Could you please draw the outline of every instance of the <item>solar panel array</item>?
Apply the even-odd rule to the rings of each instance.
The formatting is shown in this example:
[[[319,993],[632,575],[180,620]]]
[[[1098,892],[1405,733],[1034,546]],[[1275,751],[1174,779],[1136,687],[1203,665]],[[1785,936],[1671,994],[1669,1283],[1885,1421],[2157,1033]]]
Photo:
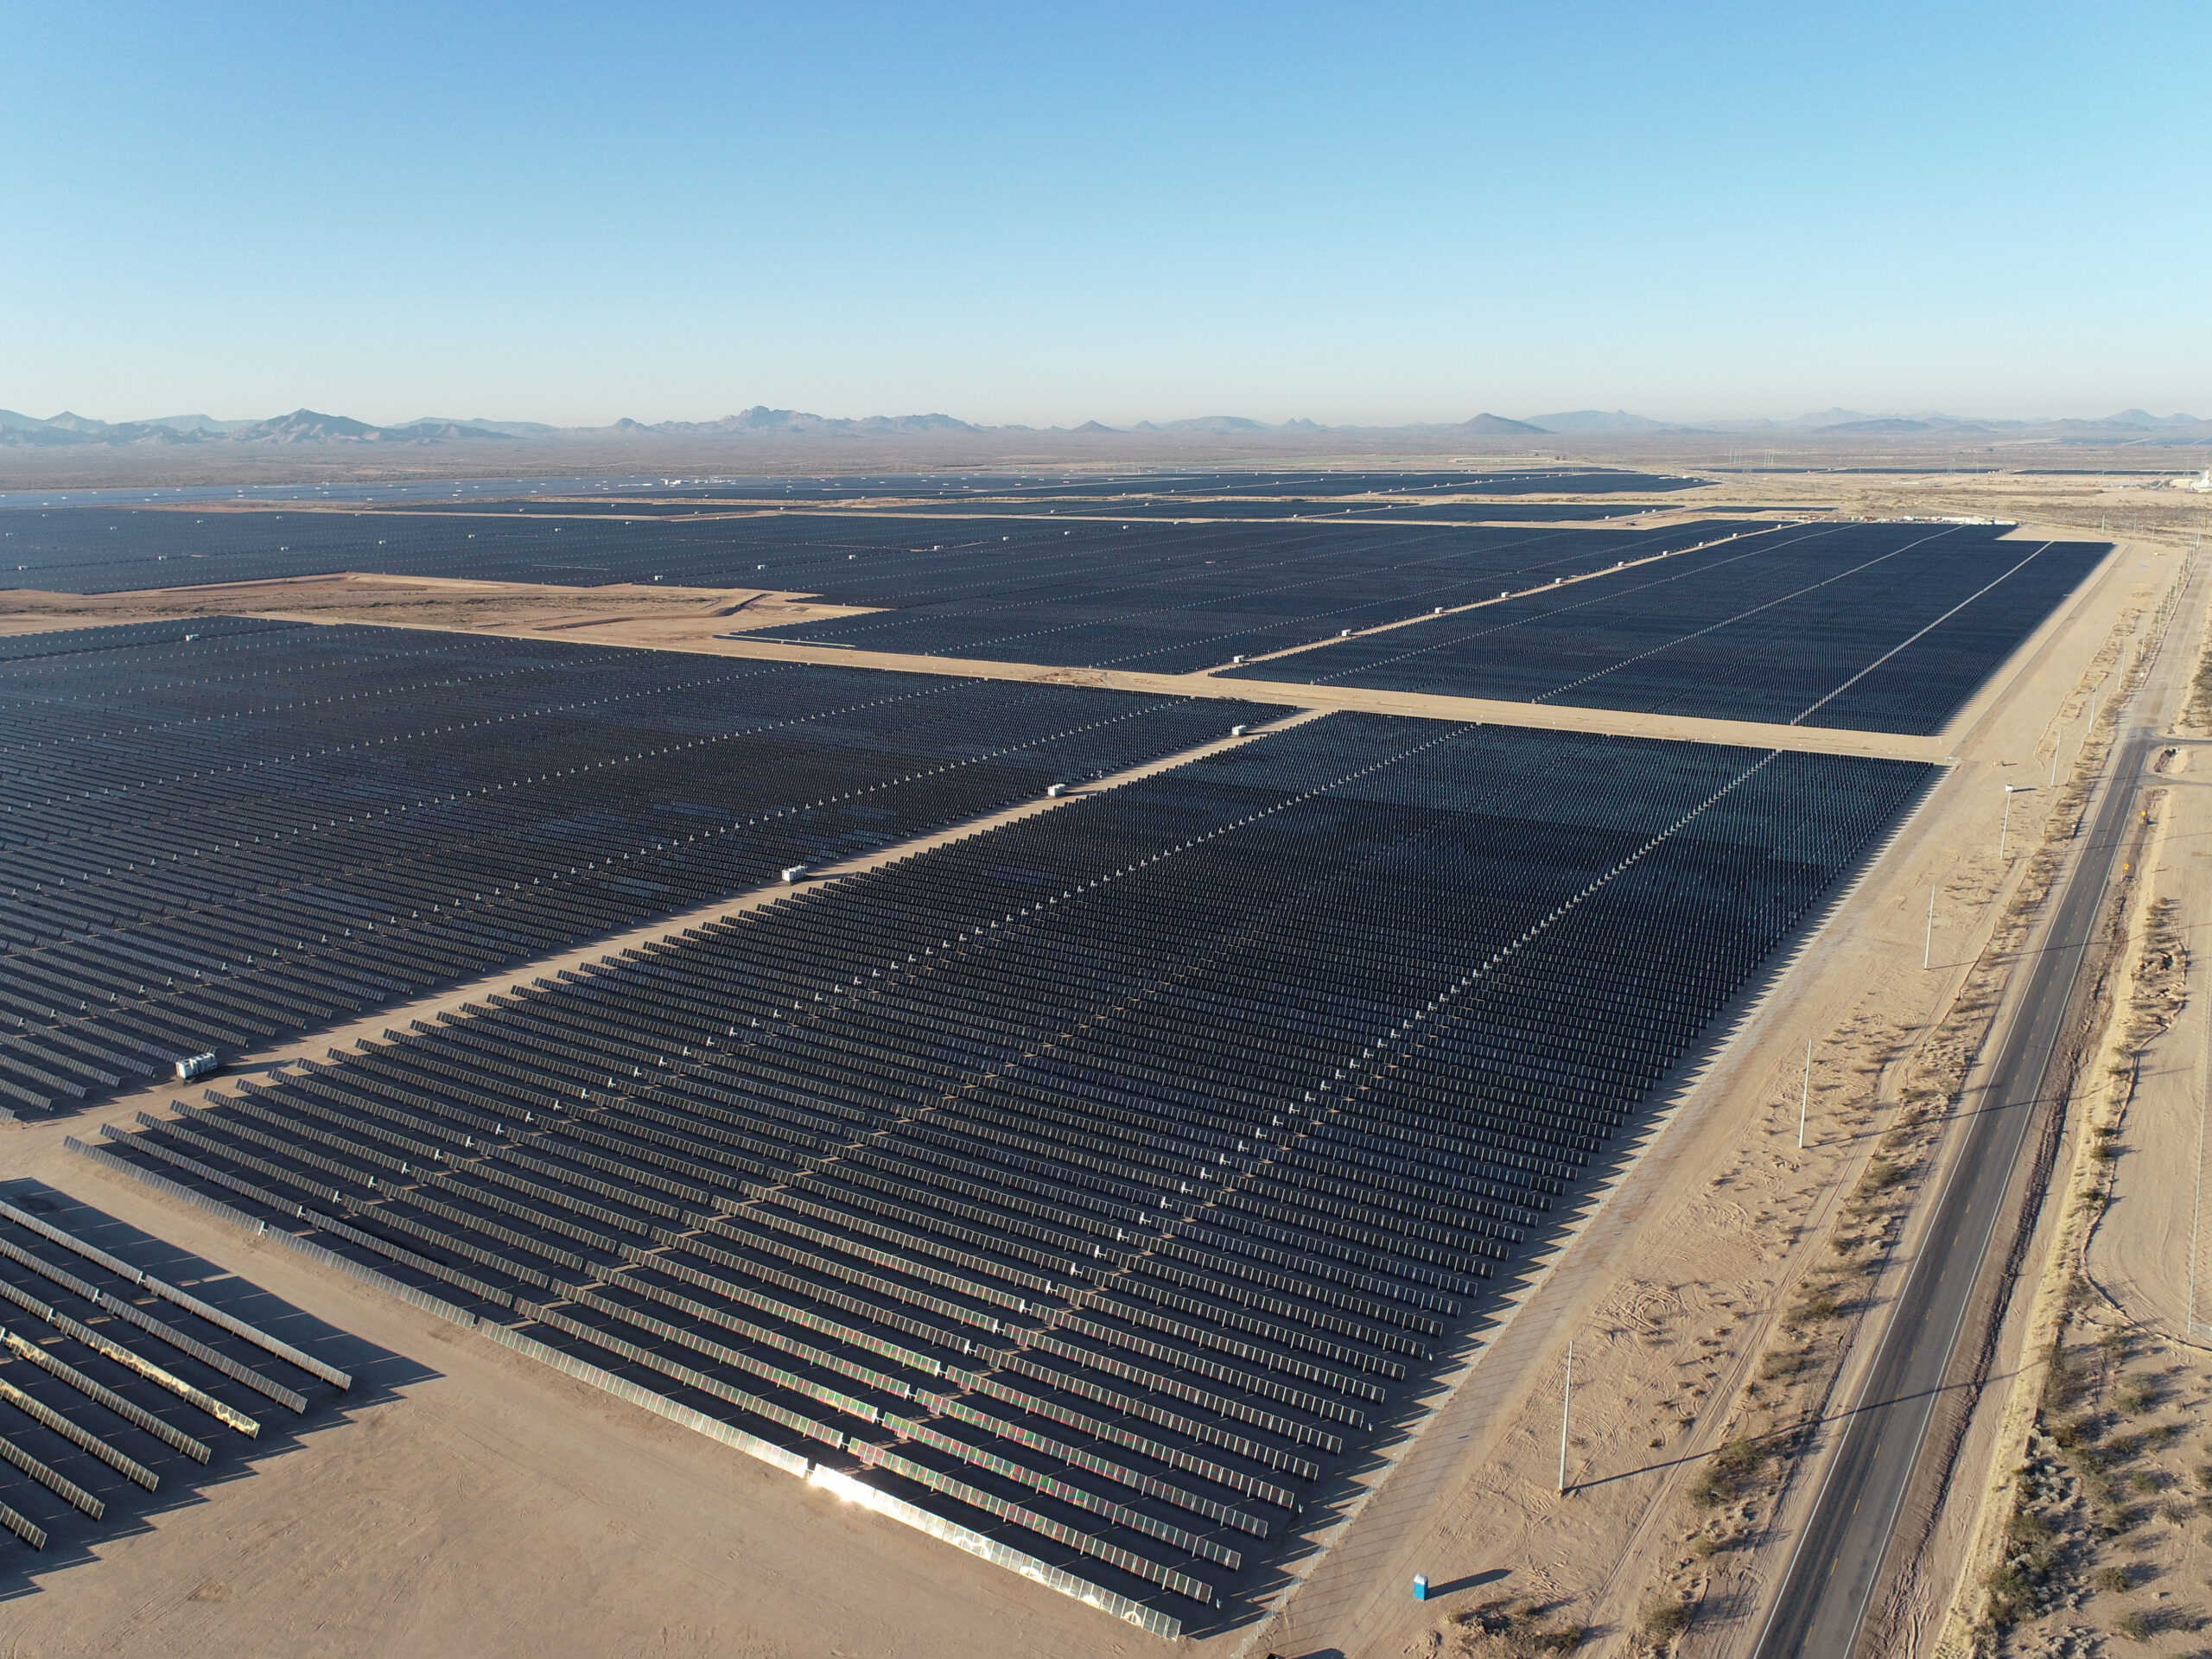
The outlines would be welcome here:
[[[1362,472],[1303,469],[1038,474],[883,474],[674,482],[635,492],[641,495],[683,495],[736,500],[897,499],[938,495],[1037,499],[1061,497],[1141,499],[1160,496],[1290,496],[1314,498],[1372,493],[1581,494],[1673,491],[1703,486],[1707,479],[1605,467],[1568,465],[1530,467]]]
[[[1105,557],[1096,543],[1070,535],[1060,545],[992,547],[987,540],[925,564],[882,556],[810,576],[809,585],[844,603],[895,607],[885,613],[816,620],[748,632],[748,637],[925,655],[1184,673],[1229,664],[1234,658],[1304,645],[1354,630],[1496,597],[1503,590],[1569,579],[1761,529],[1758,524],[1697,523],[1651,531],[1433,529],[1188,524],[1156,526],[1143,543]]]
[[[1054,505],[1008,498],[903,504],[895,511],[901,517],[994,518],[1059,518],[1073,523],[1088,519],[1189,521],[1262,519],[1370,522],[1542,523],[1605,520],[1681,509],[1680,503],[1616,500],[1562,502],[1420,500],[1381,504],[1369,501],[1246,499],[1217,500],[1180,498],[1135,500],[1081,500]],[[756,512],[759,503],[698,499],[642,499],[626,496],[618,499],[587,500],[547,499],[471,505],[471,513],[523,515],[551,518],[692,519]],[[420,507],[393,507],[392,512],[450,512],[450,506],[433,502]],[[836,512],[836,505],[809,504],[809,512]],[[1766,511],[1698,506],[1700,512]]]
[[[1228,677],[1365,687],[1747,721],[1934,734],[2104,560],[2108,543],[2000,540],[2009,525],[1855,523],[1779,527],[1591,581],[1230,671]]]
[[[855,513],[777,513],[736,518],[546,517],[499,510],[461,514],[306,512],[203,512],[72,507],[0,514],[0,587],[86,594],[296,577],[347,570],[575,586],[654,581],[720,588],[757,588],[825,594],[855,603],[904,604],[1057,588],[1069,597],[1145,575],[1227,560],[1267,568],[1294,559],[1340,556],[1349,569],[1417,556],[1420,540],[1451,534],[1472,558],[1525,532],[1472,528],[1449,532],[1344,523],[1171,524],[1136,518],[957,518]],[[1558,535],[1634,539],[1635,531],[1560,531]],[[1409,544],[1403,556],[1389,551],[1395,537]]]
[[[1681,503],[1615,500],[1562,502],[1414,500],[1382,504],[1362,500],[1170,499],[1130,502],[1077,502],[1048,508],[1008,502],[908,505],[899,511],[918,516],[972,517],[996,512],[1020,512],[1073,518],[1109,518],[1119,520],[1232,521],[1252,519],[1345,522],[1560,523],[1602,520],[1681,510]],[[688,510],[695,513],[715,510],[693,504]]]
[[[1281,712],[1255,705],[403,630],[217,619],[20,636],[0,643],[0,1110],[41,1109],[168,1071],[176,1058],[256,1046],[404,995],[694,907],[772,880],[782,868],[853,856],[1224,735],[1232,723]]]
[[[1322,1484],[1375,1452],[1381,1430],[1485,1306],[1484,1278],[1543,1235],[1715,1020],[1913,799],[1929,770],[1905,764],[1338,714],[477,1007],[280,1081],[115,1135],[111,1151],[673,1400],[1121,1595],[1185,1616],[1235,1604],[1294,1537],[1326,1524]]]
[[[272,1307],[252,1309],[260,1323],[238,1317],[238,1303],[267,1300],[232,1280],[219,1306],[146,1269],[149,1261],[171,1276],[188,1277],[165,1259],[175,1253],[96,1214],[14,1183],[0,1196],[0,1528],[35,1550],[118,1535],[149,1508],[244,1471],[248,1446],[321,1412],[353,1383],[347,1373],[264,1328]]]

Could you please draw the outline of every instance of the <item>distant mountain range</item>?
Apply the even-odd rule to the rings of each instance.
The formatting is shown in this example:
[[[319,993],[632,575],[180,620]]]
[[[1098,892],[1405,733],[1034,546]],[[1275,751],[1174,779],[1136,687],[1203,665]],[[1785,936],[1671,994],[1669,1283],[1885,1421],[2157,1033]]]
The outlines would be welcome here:
[[[66,412],[43,419],[0,409],[0,448],[445,444],[461,440],[508,444],[559,439],[793,439],[1027,433],[1039,428],[980,426],[940,413],[852,418],[756,406],[718,420],[644,423],[625,417],[610,426],[566,428],[533,422],[431,416],[386,426],[303,409],[265,420],[219,420],[200,413],[112,423]],[[1484,412],[1457,423],[1427,423],[1394,427],[1326,426],[1304,418],[1275,423],[1224,414],[1113,428],[1091,421],[1074,428],[1041,429],[1061,435],[1102,438],[1131,434],[1242,436],[1393,433],[1440,437],[1830,436],[1838,438],[1991,437],[2014,441],[2068,443],[2172,445],[2212,443],[2212,422],[2181,413],[2160,416],[2133,408],[2099,419],[1972,419],[1934,412],[1880,415],[1836,408],[1790,418],[1676,423],[1620,410],[1567,410],[1515,419]]]
[[[164,417],[153,420],[111,423],[66,412],[44,421],[0,409],[0,447],[113,446],[156,446],[221,443],[283,444],[429,442],[467,438],[495,440],[520,435],[493,425],[445,420],[424,420],[397,426],[377,426],[346,416],[326,415],[302,409],[285,416],[258,421],[219,421],[201,414]],[[543,426],[536,429],[550,434],[559,429]]]

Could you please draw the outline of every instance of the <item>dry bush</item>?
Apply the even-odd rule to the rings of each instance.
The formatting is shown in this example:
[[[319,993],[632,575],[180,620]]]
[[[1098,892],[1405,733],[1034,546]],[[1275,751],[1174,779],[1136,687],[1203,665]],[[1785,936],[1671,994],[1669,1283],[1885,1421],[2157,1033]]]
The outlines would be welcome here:
[[[1750,1440],[1739,1437],[1726,1443],[1715,1453],[1688,1489],[1691,1502],[1701,1508],[1717,1508],[1743,1497],[1768,1461],[1769,1452]]]
[[[1669,1598],[1655,1601],[1646,1605],[1638,1626],[1645,1637],[1656,1643],[1668,1643],[1688,1630],[1693,1617],[1691,1606],[1687,1601]]]
[[[2113,1398],[2115,1408],[2126,1416],[2138,1416],[2155,1407],[2161,1393],[2157,1379],[2141,1372],[2124,1377],[2114,1389]]]
[[[1537,1602],[1522,1603],[1509,1598],[1489,1601],[1452,1617],[1451,1623],[1462,1630],[1459,1652],[1473,1659],[1541,1659],[1545,1656],[1573,1652],[1587,1639],[1587,1627],[1574,1624],[1553,1624],[1546,1617],[1550,1609]]]

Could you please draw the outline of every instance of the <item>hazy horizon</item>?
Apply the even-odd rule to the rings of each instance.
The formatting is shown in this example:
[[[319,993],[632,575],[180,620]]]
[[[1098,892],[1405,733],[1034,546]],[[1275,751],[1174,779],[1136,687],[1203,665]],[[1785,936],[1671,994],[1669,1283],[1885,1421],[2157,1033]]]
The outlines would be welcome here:
[[[833,420],[944,416],[982,428],[1023,427],[1040,430],[1074,430],[1092,421],[1116,429],[1227,417],[1255,420],[1274,427],[1306,420],[1325,428],[1388,429],[1423,425],[1451,425],[1486,413],[1527,423],[1540,421],[1545,415],[1625,415],[1688,428],[1705,423],[1808,423],[1824,414],[1844,419],[1925,418],[2033,423],[2069,420],[2098,420],[2133,410],[2163,419],[2184,416],[2207,422],[2212,416],[2193,410],[2159,409],[2136,399],[2110,407],[2037,410],[2015,413],[1978,409],[1939,410],[1885,404],[1854,410],[1834,403],[1820,408],[1781,408],[1762,410],[1674,415],[1649,409],[1556,405],[1539,411],[1485,407],[1452,415],[1369,421],[1333,420],[1309,414],[1268,415],[1235,408],[1131,416],[1122,422],[1082,415],[1048,422],[985,421],[945,408],[835,410],[746,403],[730,404],[714,416],[642,414],[633,410],[605,419],[557,423],[530,411],[428,409],[397,415],[310,404],[247,414],[184,408],[156,414],[109,414],[72,404],[45,415],[0,400],[0,410],[48,421],[68,416],[116,425],[200,418],[227,423],[280,418],[302,410],[389,427],[428,420],[537,423],[578,430],[605,429],[626,418],[648,425],[663,421],[709,423],[762,406]]]
[[[0,407],[120,421],[183,412],[257,419],[303,406],[388,424],[432,415],[580,425],[720,417],[753,404],[842,416],[942,411],[983,425],[1124,425],[1214,414],[1370,427],[1599,408],[1691,423],[1852,410],[2007,418],[2212,411],[2212,341],[2191,327],[2212,236],[2182,165],[2212,137],[2199,80],[2212,15],[2172,3],[2107,10],[1879,0],[1839,15],[1721,3],[1674,15],[1624,5],[1055,9],[858,4],[830,11],[652,3],[628,10],[398,3],[370,15],[213,4],[178,11],[138,2],[99,11],[35,4],[14,20],[0,119],[18,162],[0,185],[11,242],[0,286],[8,351]]]

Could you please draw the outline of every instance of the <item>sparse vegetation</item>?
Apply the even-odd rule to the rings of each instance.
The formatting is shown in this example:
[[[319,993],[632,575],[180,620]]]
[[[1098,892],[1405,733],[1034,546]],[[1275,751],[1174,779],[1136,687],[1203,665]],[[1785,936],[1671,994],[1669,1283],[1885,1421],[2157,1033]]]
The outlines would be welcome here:
[[[2113,1390],[2113,1405],[2121,1414],[2132,1417],[2140,1415],[2152,1408],[2158,1402],[2158,1393],[2156,1379],[2137,1373],[2124,1379]]]
[[[1978,1656],[2005,1651],[2005,1633],[2026,1623],[2082,1606],[2091,1597],[2116,1599],[2138,1591],[2159,1571],[2152,1555],[2164,1536],[2150,1523],[2190,1524],[2212,1510],[2212,1463],[2194,1465],[2195,1502],[2141,1503],[2175,1488],[2179,1475],[2150,1461],[2180,1441],[2185,1423],[2152,1421],[2175,1393],[2171,1371],[2142,1366],[2139,1357],[2156,1345],[2150,1332],[2113,1317],[2108,1302],[2092,1291],[2081,1268],[2089,1226],[2107,1202],[2123,1140],[2123,1118],[2139,1081],[2141,1050],[2170,1026],[2179,1007],[2185,959],[2175,906],[2162,900],[2142,912],[2137,942],[2115,986],[2105,1041],[2121,1049],[2121,1062],[2104,1067],[2082,1109],[2078,1217],[2062,1241],[2065,1273],[2047,1292],[2058,1320],[2036,1401],[2027,1464],[2020,1470],[2002,1535],[2001,1560],[1984,1575],[1983,1614],[1968,1650]],[[2168,1629],[2196,1628],[2196,1616],[2177,1607],[2122,1607],[2096,1619],[2105,1629],[2139,1643]]]
[[[1745,1438],[1732,1440],[1713,1454],[1690,1487],[1690,1501],[1702,1508],[1717,1508],[1739,1499],[1765,1465],[1768,1455],[1765,1450]]]
[[[1458,1632],[1458,1652],[1470,1659],[1534,1659],[1579,1650],[1588,1638],[1587,1627],[1576,1623],[1553,1623],[1549,1616],[1554,1610],[1544,1604],[1507,1598],[1489,1601],[1452,1616],[1449,1623]]]
[[[1666,1644],[1689,1630],[1693,1617],[1690,1604],[1681,1599],[1662,1599],[1647,1605],[1641,1618],[1639,1628],[1642,1634],[1655,1643]]]

